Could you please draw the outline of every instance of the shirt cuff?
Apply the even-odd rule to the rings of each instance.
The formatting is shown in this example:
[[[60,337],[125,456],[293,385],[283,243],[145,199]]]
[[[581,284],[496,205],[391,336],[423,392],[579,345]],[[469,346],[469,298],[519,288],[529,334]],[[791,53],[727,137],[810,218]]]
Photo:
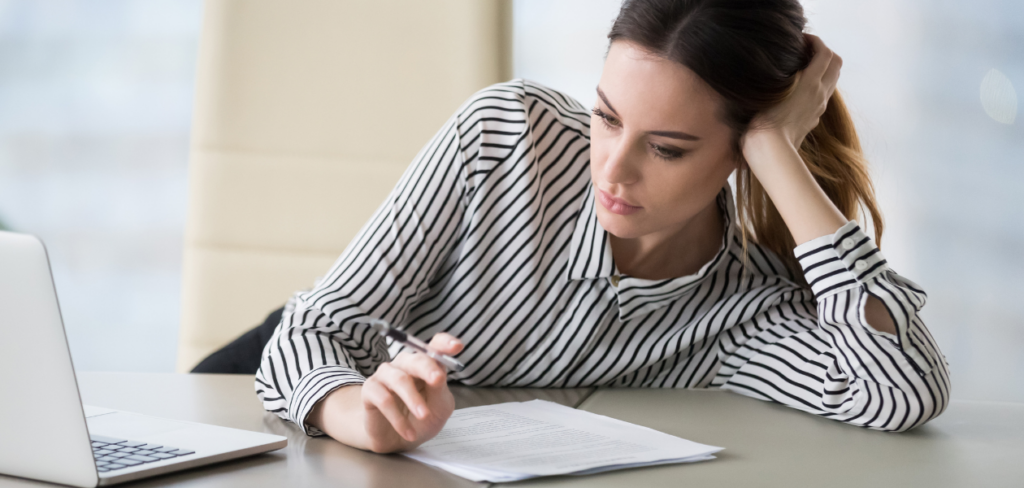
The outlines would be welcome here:
[[[288,409],[290,420],[300,427],[306,435],[314,436],[325,435],[322,431],[317,428],[306,423],[306,419],[314,406],[331,392],[341,387],[350,385],[361,384],[365,382],[365,377],[352,369],[342,366],[330,365],[314,369],[305,374],[293,390]]]
[[[825,297],[848,289],[857,287],[863,282],[884,271],[886,261],[875,244],[862,230],[856,221],[850,221],[833,234],[820,237],[795,247],[794,253],[804,272],[805,277],[818,301]]]

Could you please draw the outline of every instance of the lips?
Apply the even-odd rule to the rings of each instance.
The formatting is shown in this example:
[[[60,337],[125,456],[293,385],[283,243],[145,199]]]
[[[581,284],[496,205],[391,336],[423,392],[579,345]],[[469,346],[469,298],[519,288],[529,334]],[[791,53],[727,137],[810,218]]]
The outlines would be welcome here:
[[[598,200],[604,208],[613,213],[621,215],[629,215],[642,209],[644,207],[629,204],[627,201],[613,196],[602,190],[598,189],[597,198]]]

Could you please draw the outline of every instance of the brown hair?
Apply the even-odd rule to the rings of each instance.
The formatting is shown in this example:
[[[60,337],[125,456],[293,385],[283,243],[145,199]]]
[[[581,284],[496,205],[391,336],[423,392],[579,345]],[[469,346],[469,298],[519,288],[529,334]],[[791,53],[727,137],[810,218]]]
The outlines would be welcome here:
[[[654,54],[680,63],[690,69],[724,98],[722,120],[735,130],[734,151],[741,162],[740,140],[756,114],[782,101],[792,90],[797,74],[809,64],[814,52],[802,33],[807,21],[798,0],[625,0],[608,36],[611,41],[624,40],[633,42]],[[874,225],[875,239],[880,245],[883,223],[856,130],[840,94],[836,90],[817,126],[807,136],[799,149],[799,154],[825,193],[848,219],[857,219],[865,210]],[[742,232],[744,252],[750,239],[779,256],[799,282],[803,283],[803,273],[792,252],[796,244],[786,224],[763,188],[744,162],[736,174],[737,215]]]

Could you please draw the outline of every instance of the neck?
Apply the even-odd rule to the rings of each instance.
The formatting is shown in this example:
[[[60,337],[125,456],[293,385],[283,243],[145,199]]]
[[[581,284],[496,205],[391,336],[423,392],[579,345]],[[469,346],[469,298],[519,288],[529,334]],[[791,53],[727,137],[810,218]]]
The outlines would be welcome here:
[[[679,277],[696,273],[702,266],[713,258],[720,248],[724,227],[722,216],[716,198],[704,209],[680,226],[670,229],[630,239],[624,239],[608,234],[615,263],[621,273],[637,278],[655,280]]]

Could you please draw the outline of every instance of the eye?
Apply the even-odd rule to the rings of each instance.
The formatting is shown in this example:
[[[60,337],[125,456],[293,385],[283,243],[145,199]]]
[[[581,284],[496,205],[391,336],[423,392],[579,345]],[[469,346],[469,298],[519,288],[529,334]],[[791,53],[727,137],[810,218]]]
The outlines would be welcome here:
[[[680,158],[684,153],[684,151],[676,149],[669,148],[652,143],[648,143],[654,152],[655,156],[667,160],[672,160]]]
[[[606,127],[611,128],[618,128],[621,124],[619,120],[612,116],[605,113],[599,108],[594,108],[592,111],[594,115],[602,119],[602,121]]]

